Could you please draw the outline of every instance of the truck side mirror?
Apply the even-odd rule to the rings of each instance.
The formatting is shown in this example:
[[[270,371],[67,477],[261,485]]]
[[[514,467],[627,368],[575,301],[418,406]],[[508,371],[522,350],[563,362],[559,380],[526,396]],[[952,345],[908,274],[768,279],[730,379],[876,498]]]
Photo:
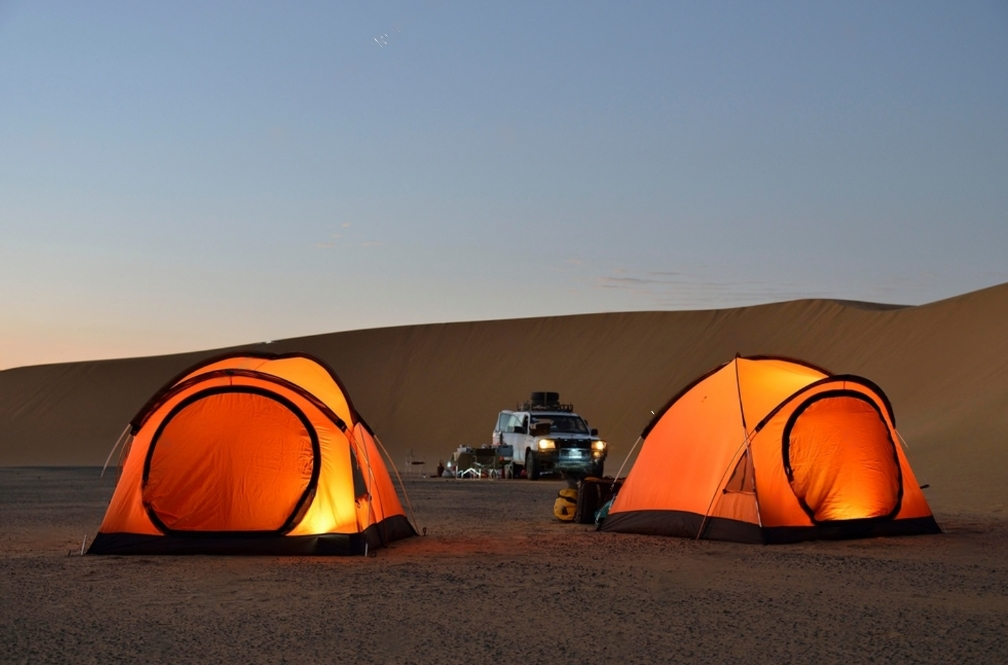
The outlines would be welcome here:
[[[596,428],[592,428],[590,431],[590,435],[593,436],[598,436],[598,429]]]

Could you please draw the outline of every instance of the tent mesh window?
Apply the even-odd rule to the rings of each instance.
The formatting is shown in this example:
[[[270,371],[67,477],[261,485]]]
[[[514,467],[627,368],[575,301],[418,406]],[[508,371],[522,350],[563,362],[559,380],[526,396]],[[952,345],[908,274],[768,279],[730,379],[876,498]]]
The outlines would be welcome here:
[[[755,488],[753,467],[748,449],[747,449],[739,460],[729,480],[724,489],[724,492],[755,493]]]
[[[352,477],[354,489],[355,499],[358,500],[368,495],[368,490],[362,470],[357,460],[357,456],[352,449],[350,454]]]

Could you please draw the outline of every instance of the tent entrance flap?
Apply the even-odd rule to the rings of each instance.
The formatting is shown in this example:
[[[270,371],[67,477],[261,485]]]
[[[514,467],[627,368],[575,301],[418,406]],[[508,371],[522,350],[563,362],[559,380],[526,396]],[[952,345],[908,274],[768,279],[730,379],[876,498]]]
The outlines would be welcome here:
[[[142,489],[143,504],[152,521],[164,533],[284,532],[295,526],[308,507],[317,476],[317,434],[305,415],[292,403],[275,394],[246,388],[229,387],[206,390],[180,403],[164,421],[151,442],[145,466]]]
[[[792,490],[807,514],[817,524],[850,520],[890,518],[898,513],[902,496],[902,475],[896,447],[879,407],[863,394],[845,391],[832,391],[817,395],[799,406],[791,416],[783,432],[782,449],[784,468]]]

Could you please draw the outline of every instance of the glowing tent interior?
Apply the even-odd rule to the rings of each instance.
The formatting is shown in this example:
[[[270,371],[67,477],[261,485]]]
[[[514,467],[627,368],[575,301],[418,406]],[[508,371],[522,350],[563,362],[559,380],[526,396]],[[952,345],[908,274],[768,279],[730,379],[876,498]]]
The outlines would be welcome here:
[[[120,475],[110,504],[89,554],[175,554],[198,553],[285,554],[355,554],[416,533],[406,517],[372,432],[355,410],[338,376],[322,361],[300,353],[286,355],[238,353],[210,359],[191,368],[169,382],[142,407],[125,432]]]
[[[601,527],[605,531],[770,543],[813,539],[932,533],[940,532],[902,448],[890,402],[881,389],[866,378],[836,374],[796,361],[770,357],[736,358],[701,377],[672,399],[653,419],[641,435],[641,451]]]

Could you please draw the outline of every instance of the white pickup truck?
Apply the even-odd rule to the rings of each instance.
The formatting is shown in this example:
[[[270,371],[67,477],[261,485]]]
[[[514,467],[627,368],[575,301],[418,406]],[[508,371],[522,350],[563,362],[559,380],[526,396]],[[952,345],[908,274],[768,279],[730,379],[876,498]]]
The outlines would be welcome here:
[[[527,479],[536,480],[543,474],[559,472],[575,477],[602,477],[607,450],[606,442],[598,438],[598,430],[589,428],[585,420],[573,411],[573,405],[560,403],[558,392],[533,392],[529,401],[513,410],[500,411],[493,434],[493,446],[511,448],[515,477],[524,469]]]

